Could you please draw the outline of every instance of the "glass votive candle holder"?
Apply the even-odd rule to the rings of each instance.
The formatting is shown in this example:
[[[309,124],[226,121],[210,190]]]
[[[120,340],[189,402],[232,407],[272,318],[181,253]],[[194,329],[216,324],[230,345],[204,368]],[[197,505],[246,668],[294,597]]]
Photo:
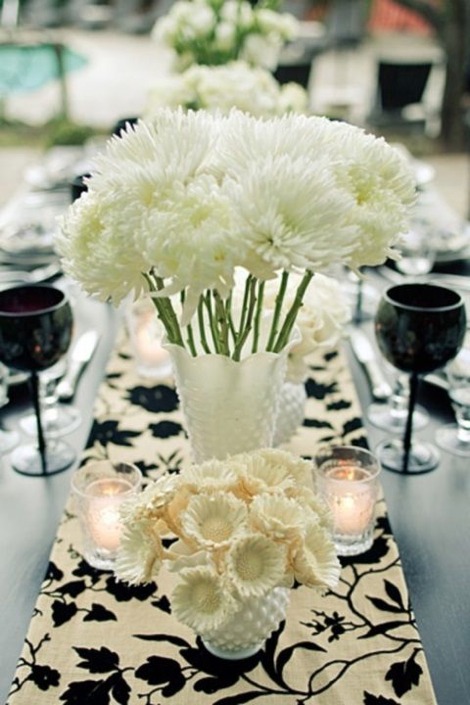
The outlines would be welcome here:
[[[77,515],[81,526],[84,558],[91,566],[101,570],[112,570],[120,543],[122,527],[120,516],[120,505],[130,497],[140,491],[142,480],[142,474],[137,466],[127,463],[113,463],[107,460],[90,462],[78,469],[72,476],[72,494]]]
[[[131,348],[135,361],[137,372],[142,376],[157,379],[162,379],[170,375],[173,370],[169,353],[162,345],[163,333],[162,327],[158,319],[156,310],[152,302],[148,299],[142,299],[134,302],[128,302],[126,313],[126,320]]]
[[[380,464],[376,456],[368,450],[353,446],[332,446],[319,451],[314,459],[314,469],[317,489],[331,510],[333,522],[332,535],[338,556],[351,556],[360,554],[366,551],[372,546],[376,517],[376,506],[379,490],[379,482]]]

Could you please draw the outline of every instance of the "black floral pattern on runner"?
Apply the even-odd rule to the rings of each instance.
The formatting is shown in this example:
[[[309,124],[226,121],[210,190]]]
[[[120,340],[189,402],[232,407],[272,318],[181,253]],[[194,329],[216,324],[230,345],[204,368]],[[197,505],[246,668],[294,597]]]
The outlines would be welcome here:
[[[171,575],[161,574],[158,583],[132,587],[115,580],[112,574],[92,569],[80,555],[80,531],[71,505],[66,507],[11,690],[8,705],[49,705],[53,702],[69,705],[241,705],[248,703],[275,705],[416,705],[436,705],[394,538],[387,519],[385,502],[381,499],[374,543],[370,550],[359,557],[342,559],[341,579],[336,589],[321,597],[303,587],[292,590],[287,617],[257,655],[239,662],[222,661],[208,653],[199,639],[186,627],[176,622],[171,613]],[[152,385],[137,378],[124,344],[113,358],[95,406],[95,417],[84,459],[108,457],[137,463],[146,475],[153,478],[167,472],[179,472],[190,460],[189,448],[173,384]],[[312,363],[305,422],[290,444],[291,450],[309,459],[319,444],[338,441],[367,446],[355,394],[343,356],[336,354]]]

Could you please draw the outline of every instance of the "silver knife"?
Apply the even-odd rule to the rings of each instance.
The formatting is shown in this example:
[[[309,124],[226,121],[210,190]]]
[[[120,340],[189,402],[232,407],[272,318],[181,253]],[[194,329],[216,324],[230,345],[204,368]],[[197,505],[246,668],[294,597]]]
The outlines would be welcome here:
[[[349,337],[352,349],[357,359],[363,366],[366,372],[370,382],[372,395],[378,401],[385,401],[391,396],[392,390],[376,358],[376,354],[372,344],[365,333],[358,329],[351,329],[349,332]]]
[[[60,381],[57,387],[57,392],[58,398],[62,401],[69,401],[73,398],[79,378],[86,364],[90,361],[98,343],[99,335],[95,330],[88,330],[80,336],[73,346],[71,351],[67,370],[64,376]]]

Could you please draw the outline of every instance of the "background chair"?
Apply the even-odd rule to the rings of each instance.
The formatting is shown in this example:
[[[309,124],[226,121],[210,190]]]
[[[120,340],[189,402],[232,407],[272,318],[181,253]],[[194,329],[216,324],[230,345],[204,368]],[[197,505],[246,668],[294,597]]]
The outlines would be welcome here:
[[[440,132],[440,117],[445,75],[445,65],[443,57],[438,54],[410,57],[405,54],[401,57],[376,56],[376,86],[372,109],[367,119],[370,126],[411,129],[422,131],[429,137],[437,137]]]

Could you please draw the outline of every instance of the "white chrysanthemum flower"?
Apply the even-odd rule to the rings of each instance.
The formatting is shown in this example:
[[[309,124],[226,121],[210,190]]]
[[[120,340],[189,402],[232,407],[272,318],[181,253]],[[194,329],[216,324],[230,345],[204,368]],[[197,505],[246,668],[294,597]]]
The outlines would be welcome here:
[[[226,546],[245,531],[244,527],[247,516],[247,508],[244,502],[229,493],[220,492],[207,495],[201,494],[193,496],[189,501],[186,510],[181,519],[182,528],[186,535],[202,547],[208,549],[214,549]]]
[[[224,580],[214,571],[208,567],[202,568],[191,568],[180,573],[180,580],[174,589],[172,595],[172,612],[177,619],[201,634],[215,629],[236,612],[238,604],[227,588]]]
[[[216,47],[223,51],[233,52],[236,45],[236,28],[231,22],[222,21],[217,24],[215,31],[215,43]]]
[[[223,298],[227,297],[233,285],[233,272],[241,248],[233,227],[233,206],[231,201],[219,188],[214,178],[209,175],[201,175],[186,186],[174,192],[159,211],[149,214],[148,226],[135,235],[145,260],[156,263],[154,269],[161,277],[170,279],[173,283],[161,291],[160,295],[170,295],[186,289],[182,325],[186,325],[190,320],[198,303],[200,294],[207,289],[217,289]]]
[[[55,243],[64,269],[89,293],[117,304],[129,294],[137,296],[150,288],[152,296],[167,299],[155,302],[171,342],[183,342],[177,326],[192,323],[219,328],[215,341],[230,329],[229,304],[223,314],[205,299],[205,315],[193,316],[203,296],[214,291],[228,302],[238,267],[261,280],[278,277],[281,272],[308,270],[307,277],[337,262],[356,268],[366,264],[377,264],[394,255],[393,248],[415,193],[410,170],[396,150],[355,128],[326,120],[291,114],[280,118],[258,119],[236,110],[224,115],[162,108],[149,124],[142,123],[109,142],[106,152],[99,156],[86,193],[73,205],[65,217]],[[325,316],[323,327],[312,326],[310,332],[326,342],[339,319]],[[181,319],[177,319],[169,297],[181,293],[184,300]],[[254,319],[256,306],[252,306],[248,324],[254,331],[267,312]],[[227,339],[224,354],[233,355],[236,344]],[[275,351],[285,343],[284,333],[273,342]],[[245,340],[240,330],[234,337]]]
[[[262,66],[267,69],[274,70],[277,66],[279,59],[280,52],[284,43],[283,37],[272,33],[265,36],[258,34],[251,34],[247,36],[240,53],[240,58],[250,64]]]
[[[405,223],[405,217],[415,197],[414,183],[409,169],[401,156],[384,142],[351,126],[343,127],[325,119],[295,115],[285,116],[277,121],[265,120],[261,126],[248,116],[234,113],[230,118],[229,129],[223,132],[221,153],[229,155],[229,160],[224,160],[225,172],[239,184],[247,183],[252,194],[252,206],[244,202],[237,204],[248,230],[255,230],[255,251],[280,267],[296,265],[318,271],[337,260],[354,267],[381,261],[393,254],[392,247]],[[264,176],[266,188],[277,197],[280,189],[289,195],[280,201],[277,211],[251,168],[253,153],[259,154],[258,174]],[[306,184],[300,173],[312,175],[306,204],[291,218],[291,210]],[[380,215],[389,221],[385,234],[378,231],[381,225],[372,195],[382,198]],[[318,169],[326,181],[315,185],[313,175]],[[339,216],[340,226],[328,227],[335,215]],[[267,167],[266,154],[274,155],[272,168]],[[292,242],[288,259],[284,258],[287,242]],[[311,236],[309,256],[307,243],[309,231]],[[257,204],[262,204],[263,213],[257,213]],[[388,206],[384,207],[385,193],[389,197]],[[315,213],[308,207],[315,203]],[[364,174],[367,184],[358,177]],[[384,188],[377,187],[380,180]],[[248,192],[244,189],[240,199]],[[290,165],[281,166],[284,160]]]
[[[159,571],[162,564],[163,548],[158,534],[147,531],[138,523],[131,525],[125,524],[123,528],[118,552],[114,569],[115,574],[119,579],[134,585],[152,581]]]
[[[173,50],[177,60],[176,65],[179,70],[193,64],[220,65],[244,56],[252,63],[274,68],[277,64],[280,48],[297,34],[298,23],[295,17],[288,13],[280,13],[261,7],[254,7],[246,0],[228,0],[216,4],[210,0],[177,0],[166,15],[158,19],[151,33],[155,40]]]
[[[160,77],[152,86],[147,95],[146,103],[142,117],[144,121],[151,121],[156,112],[163,107],[176,108],[180,106],[189,107],[197,107],[198,99],[195,89],[186,79],[186,72],[180,74]]]
[[[307,113],[309,107],[307,91],[299,84],[293,81],[279,86],[280,90],[277,113],[280,116],[287,113]]]
[[[298,33],[300,25],[296,18],[294,16],[287,13],[280,13],[265,7],[260,7],[257,13],[257,21],[263,34],[278,33],[284,40],[293,40]]]
[[[297,84],[289,84],[282,86],[275,80],[271,72],[259,67],[253,67],[242,61],[234,61],[220,66],[193,65],[181,74],[162,78],[157,82],[149,93],[143,119],[150,120],[155,112],[163,106],[175,107],[181,105],[186,108],[216,111],[222,114],[228,114],[235,108],[259,117],[280,115],[288,111],[306,112],[308,107],[307,91]]]
[[[261,596],[282,582],[286,565],[286,550],[284,546],[280,545],[261,535],[251,534],[240,538],[231,547],[226,557],[228,574],[234,587],[241,596]]]
[[[124,196],[127,188],[134,185],[147,209],[158,206],[173,190],[174,186],[183,185],[203,171],[206,167],[217,142],[222,124],[216,117],[204,112],[188,112],[161,108],[149,123],[141,121],[131,130],[120,137],[114,137],[108,141],[105,152],[95,157],[93,174],[88,183],[89,191],[100,191],[104,196],[111,189],[121,189],[118,194],[114,193],[114,198]],[[129,172],[134,167],[135,171]]]
[[[308,587],[322,589],[335,587],[339,578],[341,567],[337,557],[333,541],[323,527],[316,523],[312,523],[308,526],[302,547],[294,556],[294,574],[297,581]]]
[[[100,198],[85,193],[82,198],[78,199],[60,220],[61,231],[57,233],[55,241],[56,252],[62,257],[63,270],[72,278],[80,282],[85,290],[103,300],[110,299],[116,306],[132,291],[136,296],[142,293],[144,283],[141,273],[148,266],[129,238],[129,229],[133,232],[140,230],[143,213],[123,203],[122,208],[116,209],[111,198]]]
[[[210,34],[213,30],[217,20],[216,16],[212,8],[206,4],[196,2],[192,2],[192,11],[190,15],[190,21],[185,27],[186,38],[197,39],[202,38]]]
[[[254,11],[249,2],[241,2],[238,0],[227,0],[221,4],[220,15],[222,19],[236,26],[247,28],[252,25],[254,17]]]
[[[254,498],[250,506],[249,520],[251,527],[274,541],[290,542],[290,541],[303,536],[305,529],[305,522],[306,516],[301,505],[295,499],[287,497],[282,494],[275,495],[261,495]]]
[[[350,241],[351,229],[344,223],[353,201],[344,190],[338,188],[335,179],[327,162],[318,161],[318,171],[311,169],[311,161],[304,157],[294,161],[289,156],[272,154],[248,165],[243,178],[229,183],[233,205],[238,220],[239,232],[250,251],[244,264],[249,271],[257,271],[258,260],[265,262],[275,271],[283,269],[306,268],[316,271],[324,270],[354,248]]]

